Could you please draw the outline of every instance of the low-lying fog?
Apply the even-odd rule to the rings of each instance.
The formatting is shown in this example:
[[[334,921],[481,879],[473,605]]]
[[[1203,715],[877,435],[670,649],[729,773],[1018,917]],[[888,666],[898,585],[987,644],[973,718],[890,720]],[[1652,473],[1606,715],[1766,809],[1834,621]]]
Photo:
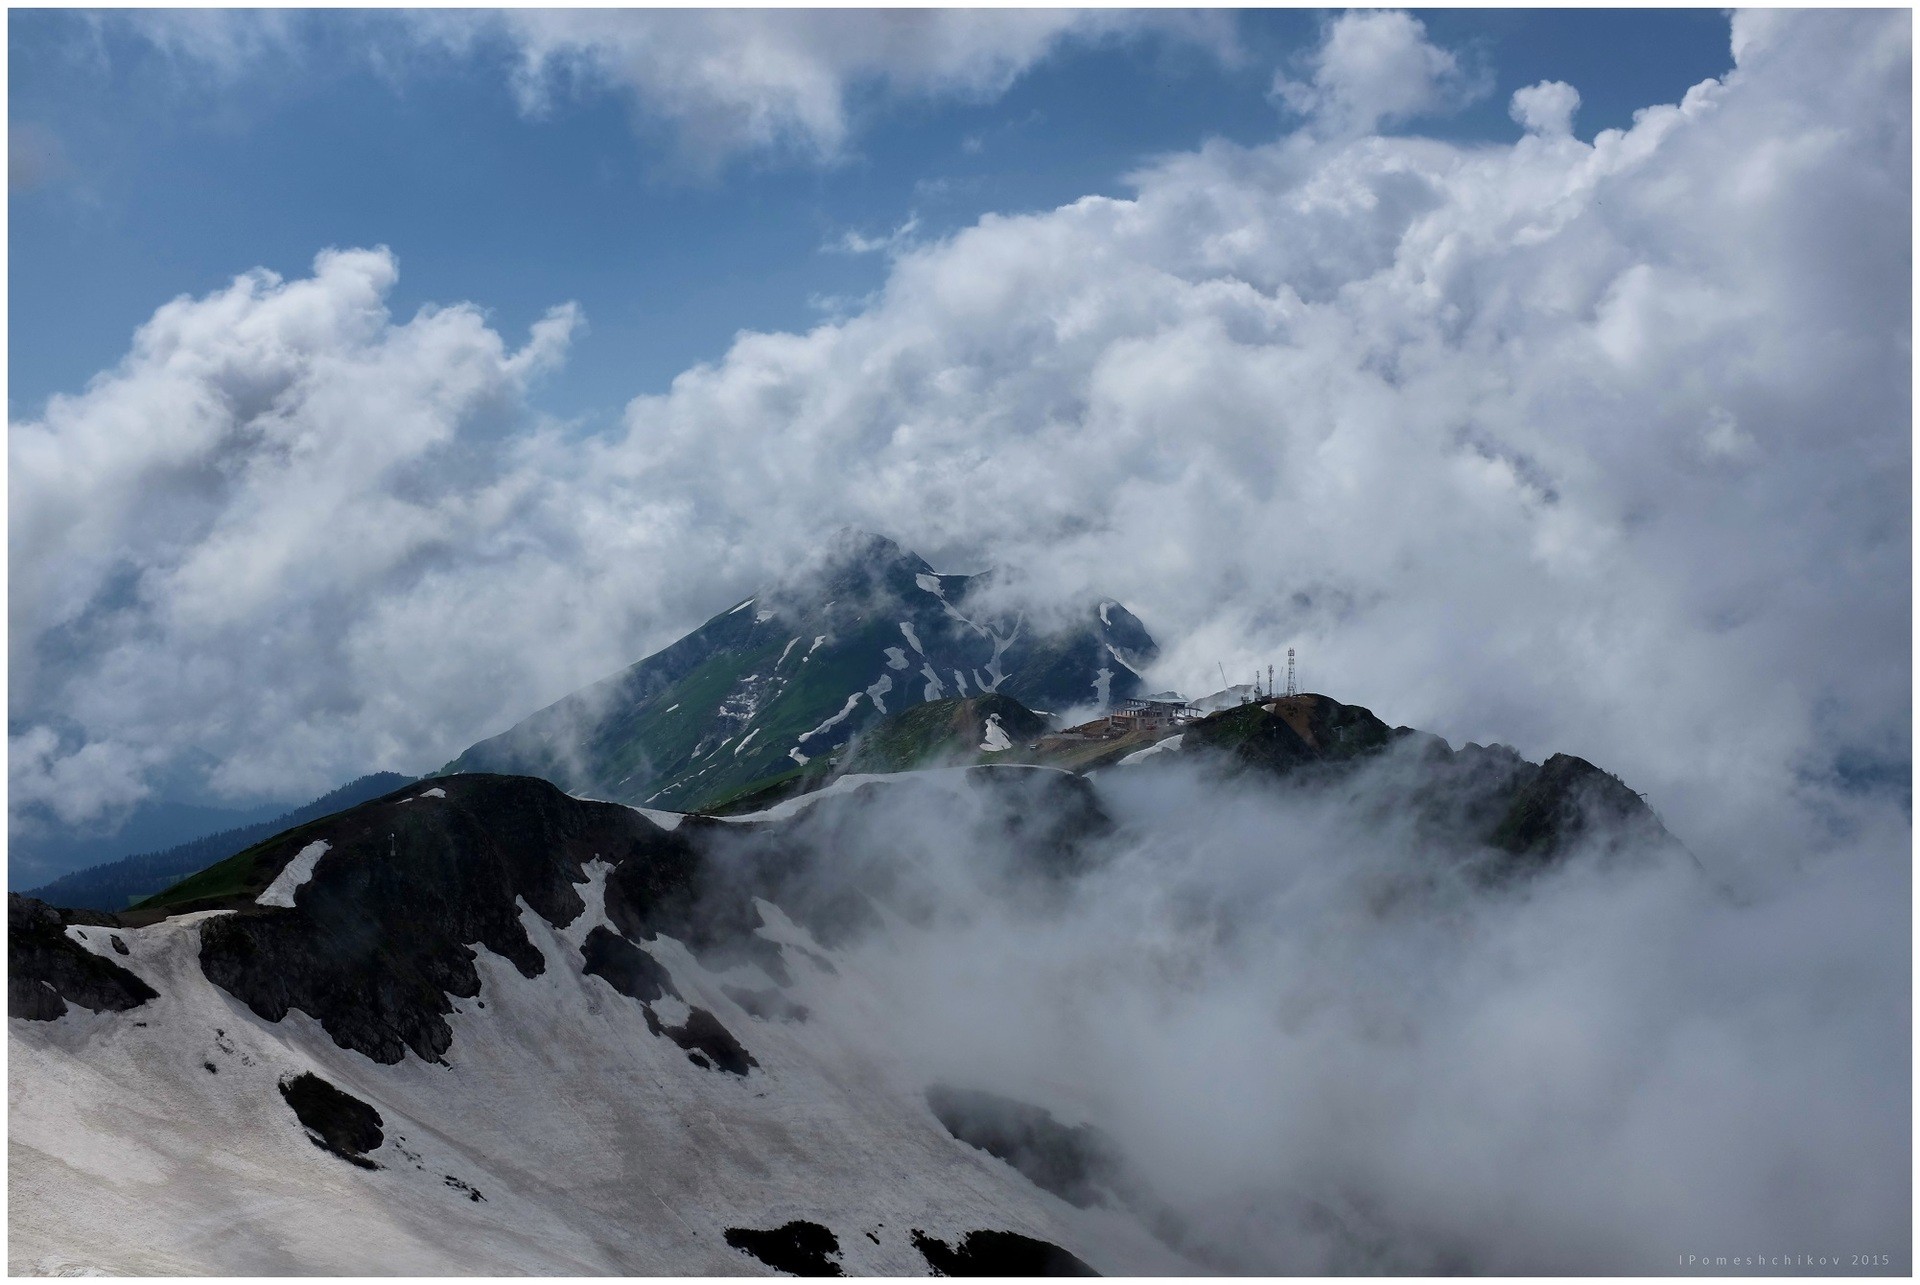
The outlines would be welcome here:
[[[1852,838],[1812,851],[1760,855],[1736,882],[1669,851],[1636,862],[1576,853],[1542,874],[1492,886],[1459,873],[1461,857],[1416,837],[1397,806],[1403,765],[1389,761],[1329,793],[1286,792],[1268,780],[1219,781],[1178,762],[1103,772],[1094,789],[1117,829],[1088,841],[1089,865],[1069,872],[1009,868],[1008,820],[1032,827],[1043,811],[1019,792],[923,787],[885,789],[869,807],[820,806],[797,829],[833,880],[852,872],[903,914],[845,944],[841,957],[876,987],[874,1037],[916,1058],[927,1082],[1002,1094],[1106,1133],[1126,1160],[1125,1201],[1179,1249],[1213,1269],[1248,1272],[1655,1272],[1684,1270],[1686,1256],[1828,1256],[1828,1270],[1904,1270],[1910,1255],[1910,1106],[1907,821],[1896,807],[1854,816]]]

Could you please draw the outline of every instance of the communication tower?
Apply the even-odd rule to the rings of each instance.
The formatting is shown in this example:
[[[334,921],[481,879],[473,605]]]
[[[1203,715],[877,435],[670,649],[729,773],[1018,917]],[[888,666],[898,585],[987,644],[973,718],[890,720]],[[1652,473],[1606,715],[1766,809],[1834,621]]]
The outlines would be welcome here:
[[[1286,675],[1286,696],[1293,697],[1298,694],[1296,685],[1295,666],[1295,652],[1294,648],[1289,648],[1287,654],[1288,659]]]

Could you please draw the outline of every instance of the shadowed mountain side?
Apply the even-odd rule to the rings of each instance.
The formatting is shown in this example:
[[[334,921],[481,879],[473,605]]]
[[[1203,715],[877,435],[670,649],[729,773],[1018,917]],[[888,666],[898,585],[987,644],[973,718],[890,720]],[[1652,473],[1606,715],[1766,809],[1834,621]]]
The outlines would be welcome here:
[[[60,910],[34,899],[10,893],[8,929],[8,1016],[48,1022],[66,1014],[69,1003],[97,1012],[124,1011],[156,998],[158,993],[140,977],[75,941],[67,932],[69,925],[91,925],[93,934],[112,942],[118,953],[125,953],[125,945],[111,933],[112,918]]]

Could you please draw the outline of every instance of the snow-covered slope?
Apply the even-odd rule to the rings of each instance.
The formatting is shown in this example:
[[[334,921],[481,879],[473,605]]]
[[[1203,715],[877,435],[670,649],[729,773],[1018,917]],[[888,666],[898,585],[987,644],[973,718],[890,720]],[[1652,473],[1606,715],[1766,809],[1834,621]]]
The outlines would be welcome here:
[[[159,997],[120,1013],[73,1008],[57,1021],[10,1020],[10,1268],[14,1273],[325,1274],[766,1274],[771,1268],[725,1240],[729,1229],[772,1230],[801,1219],[832,1231],[843,1270],[855,1274],[927,1274],[915,1233],[955,1246],[971,1231],[1013,1232],[1061,1247],[1102,1272],[1182,1273],[1192,1268],[1116,1207],[1075,1208],[989,1154],[956,1140],[929,1109],[924,1075],[904,1050],[874,1037],[872,978],[770,902],[753,900],[755,949],[703,958],[665,932],[639,948],[665,969],[673,992],[645,1004],[585,968],[588,937],[618,931],[608,913],[608,876],[644,853],[550,854],[563,867],[577,858],[579,912],[554,924],[516,897],[516,921],[536,959],[511,959],[471,943],[477,992],[446,999],[450,1042],[438,1062],[410,1052],[388,1063],[343,1046],[305,1011],[270,1022],[206,976],[202,935],[225,918],[326,919],[351,901],[356,873],[428,841],[425,808],[455,809],[499,827],[524,810],[480,798],[500,778],[462,777],[449,781],[450,801],[403,798],[370,805],[330,831],[333,845],[280,905],[189,913],[142,927],[68,927],[69,940],[149,982]],[[312,1142],[280,1087],[308,1072],[377,1110],[383,1136],[364,1169]],[[753,1060],[743,1076],[701,1062],[672,1038],[698,1009],[712,1015]],[[264,853],[255,880],[307,858],[317,839]],[[590,804],[547,801],[574,832],[588,833]],[[622,808],[640,843],[669,841],[650,821]],[[967,790],[965,774],[944,774],[932,788]]]

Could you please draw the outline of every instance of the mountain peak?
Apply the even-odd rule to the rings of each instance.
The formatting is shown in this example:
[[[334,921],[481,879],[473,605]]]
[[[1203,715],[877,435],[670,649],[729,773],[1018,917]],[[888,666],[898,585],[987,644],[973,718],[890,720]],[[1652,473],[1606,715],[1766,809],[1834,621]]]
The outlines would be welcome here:
[[[1044,712],[1108,706],[1135,693],[1157,649],[1139,622],[1111,599],[1088,598],[1083,609],[1017,612],[976,591],[983,577],[935,573],[927,562],[887,537],[849,527],[836,531],[773,590],[730,608],[662,651],[468,749],[446,770],[505,772],[543,777],[569,790],[634,804],[695,809],[776,783],[798,772],[820,773],[853,735],[918,704],[998,694]]]
[[[768,597],[794,603],[813,601],[866,602],[877,597],[901,595],[915,590],[918,577],[932,574],[931,564],[890,538],[851,527],[841,527],[796,567]]]

